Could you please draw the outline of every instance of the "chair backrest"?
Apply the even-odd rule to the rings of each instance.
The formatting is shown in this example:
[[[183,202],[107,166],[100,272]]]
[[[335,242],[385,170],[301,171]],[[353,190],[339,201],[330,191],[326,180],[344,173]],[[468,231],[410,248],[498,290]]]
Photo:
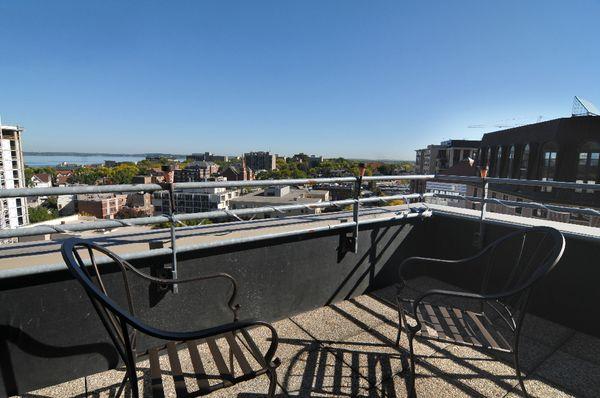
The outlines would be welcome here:
[[[547,227],[530,227],[509,234],[497,240],[485,248],[483,252],[487,258],[481,290],[481,294],[506,294],[508,303],[515,307],[525,306],[527,301],[521,299],[527,295],[532,287],[554,269],[562,256],[565,246],[565,240],[561,232],[553,228]]]
[[[132,328],[129,332],[128,321],[135,317],[135,310],[132,298],[130,285],[127,273],[132,266],[113,252],[103,247],[88,241],[76,238],[66,240],[62,245],[61,253],[69,270],[84,288],[101,320],[122,358],[125,362],[135,349],[136,331]],[[118,299],[109,293],[105,277],[100,271],[99,260],[106,266],[106,262],[116,264],[122,277],[125,303],[125,307],[119,303]],[[100,259],[96,256],[96,252],[101,253],[104,258]]]

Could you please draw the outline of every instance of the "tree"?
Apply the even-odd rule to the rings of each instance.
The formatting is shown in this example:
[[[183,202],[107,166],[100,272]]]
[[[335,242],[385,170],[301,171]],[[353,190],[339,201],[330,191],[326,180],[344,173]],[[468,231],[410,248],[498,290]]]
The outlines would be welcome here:
[[[43,206],[36,207],[30,207],[28,211],[29,219],[30,223],[36,223],[54,219],[58,217],[58,212],[54,209],[49,209]]]
[[[71,179],[73,183],[77,183],[89,185],[93,185],[98,179],[102,177],[102,173],[99,168],[86,167],[82,167],[74,171],[73,175]]]
[[[138,175],[140,170],[135,164],[131,163],[125,163],[116,166],[109,170],[109,176],[113,184],[130,184],[134,176]]]

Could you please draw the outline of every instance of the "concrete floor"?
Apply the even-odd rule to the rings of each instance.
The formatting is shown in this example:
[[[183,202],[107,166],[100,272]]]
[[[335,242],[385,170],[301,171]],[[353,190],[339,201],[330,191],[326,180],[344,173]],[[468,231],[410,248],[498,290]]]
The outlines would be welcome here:
[[[401,348],[394,347],[397,323],[397,315],[393,303],[395,288],[391,287],[279,321],[274,324],[279,333],[280,343],[277,354],[283,362],[278,369],[278,397],[403,397],[407,396],[406,381],[406,337],[401,340]],[[527,376],[526,385],[530,394],[535,397],[600,397],[600,340],[533,316],[528,316],[523,331],[521,347],[521,360]],[[415,345],[418,357],[416,386],[419,397],[451,397],[462,396],[513,397],[522,396],[509,356],[488,353],[467,347],[431,341],[420,341]],[[26,397],[59,397],[76,396],[113,397],[123,375],[122,369],[102,373],[29,393]],[[268,389],[268,377],[262,376],[254,380],[212,393],[209,397],[262,397]],[[139,364],[140,387],[148,386],[148,364],[143,362]],[[170,396],[175,396],[172,379],[165,371],[163,382]],[[266,335],[256,329],[251,332],[266,345]],[[197,388],[194,379],[186,378],[189,390]],[[182,359],[185,374],[186,362],[186,357]]]

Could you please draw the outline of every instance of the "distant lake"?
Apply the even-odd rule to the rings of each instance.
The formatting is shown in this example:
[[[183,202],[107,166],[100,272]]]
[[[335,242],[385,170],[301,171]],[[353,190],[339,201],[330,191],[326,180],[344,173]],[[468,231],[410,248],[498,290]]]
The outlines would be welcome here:
[[[139,156],[114,156],[92,155],[87,156],[82,155],[78,156],[60,155],[24,155],[24,161],[27,166],[34,167],[38,167],[55,166],[63,162],[65,162],[80,165],[103,164],[105,161],[110,160],[120,162],[128,161],[129,162],[136,162],[145,159],[145,157]]]

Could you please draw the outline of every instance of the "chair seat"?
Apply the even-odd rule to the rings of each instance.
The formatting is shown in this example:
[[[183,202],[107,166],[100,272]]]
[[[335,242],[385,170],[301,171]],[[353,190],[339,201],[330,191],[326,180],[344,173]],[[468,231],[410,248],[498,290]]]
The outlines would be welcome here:
[[[267,368],[264,358],[255,342],[246,330],[241,330],[235,333],[228,333],[205,339],[185,342],[170,342],[165,346],[150,348],[144,355],[148,356],[150,367],[151,388],[153,397],[165,397],[163,384],[173,385],[177,397],[201,396],[221,388],[228,387],[242,381],[248,380],[265,373]],[[168,358],[159,358],[166,352]]]
[[[415,335],[423,338],[450,342],[458,344],[511,352],[511,346],[503,335],[484,313],[480,313],[453,307],[449,307],[421,301],[417,309],[417,315],[422,325],[421,330]],[[406,315],[412,316],[413,300],[403,300],[403,320],[406,324]]]

